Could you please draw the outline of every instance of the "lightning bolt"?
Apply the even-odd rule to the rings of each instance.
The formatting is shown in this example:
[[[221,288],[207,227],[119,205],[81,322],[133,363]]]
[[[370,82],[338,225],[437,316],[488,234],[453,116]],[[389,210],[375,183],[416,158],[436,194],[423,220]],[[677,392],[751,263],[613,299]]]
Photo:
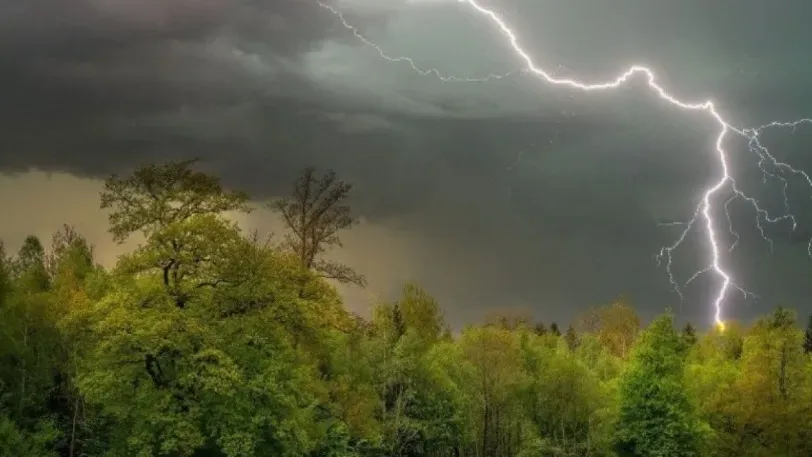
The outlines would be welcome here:
[[[501,74],[497,74],[491,73],[484,77],[479,78],[445,75],[435,68],[423,68],[417,65],[412,58],[404,56],[390,56],[384,51],[382,47],[365,37],[358,29],[348,22],[346,18],[342,12],[331,6],[321,2],[317,2],[321,7],[326,9],[338,17],[343,27],[351,32],[357,39],[377,52],[381,58],[393,63],[407,63],[411,68],[415,72],[422,76],[434,76],[442,81],[447,83],[458,82],[476,82],[483,83],[505,78],[521,73],[525,73],[528,70],[519,70]]]
[[[735,127],[719,113],[713,101],[688,102],[678,99],[658,83],[654,71],[643,65],[633,65],[614,79],[596,83],[585,83],[574,79],[557,77],[537,65],[520,43],[517,35],[499,14],[473,0],[457,0],[479,15],[483,17],[506,38],[511,50],[525,65],[519,72],[533,76],[551,85],[562,86],[586,92],[617,89],[637,77],[643,78],[652,92],[662,100],[683,110],[705,113],[719,128],[714,145],[714,151],[721,169],[718,179],[706,188],[690,220],[667,224],[683,226],[683,230],[673,243],[662,248],[656,256],[658,264],[664,259],[669,280],[674,290],[683,298],[682,289],[701,275],[712,273],[719,279],[719,285],[712,303],[714,310],[714,320],[718,328],[725,329],[722,316],[723,304],[731,289],[738,290],[746,299],[755,295],[736,284],[722,265],[722,257],[713,204],[718,194],[727,191],[728,198],[723,206],[727,219],[729,231],[737,240],[726,250],[731,253],[738,243],[740,235],[734,230],[728,206],[738,199],[750,205],[756,212],[756,226],[772,251],[773,242],[765,233],[762,222],[773,223],[789,221],[795,231],[797,220],[791,212],[787,194],[788,181],[786,175],[800,176],[812,190],[812,178],[805,172],[777,159],[760,141],[760,135],[766,130],[772,128],[789,128],[793,130],[804,124],[812,125],[812,119],[803,119],[791,122],[772,122],[758,127],[745,129]],[[749,150],[758,157],[764,183],[769,179],[781,182],[784,201],[784,214],[773,216],[760,205],[758,200],[750,196],[740,189],[729,170],[729,157],[723,146],[726,137],[732,133],[748,139]],[[699,224],[704,224],[704,233],[710,246],[709,265],[694,274],[681,286],[672,271],[673,252],[682,246],[689,234]],[[501,75],[491,74],[484,78],[464,78],[446,75],[434,68],[425,69],[418,66],[411,57],[391,57],[378,45],[368,39],[355,27],[348,22],[340,11],[319,1],[318,4],[338,17],[344,27],[349,30],[363,43],[376,50],[383,59],[394,63],[405,62],[417,73],[424,76],[432,75],[444,82],[485,82],[506,77],[518,73],[514,72]],[[812,256],[812,239],[807,246],[808,255]]]

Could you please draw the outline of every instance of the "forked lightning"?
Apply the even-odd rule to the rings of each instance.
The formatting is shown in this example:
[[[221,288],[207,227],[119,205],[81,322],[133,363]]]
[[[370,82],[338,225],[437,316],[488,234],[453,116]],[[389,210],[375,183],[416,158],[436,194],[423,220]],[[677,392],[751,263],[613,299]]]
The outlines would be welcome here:
[[[728,197],[723,206],[729,229],[737,240],[726,250],[732,251],[738,243],[739,238],[733,227],[729,211],[729,204],[738,199],[751,205],[757,213],[756,225],[762,236],[772,248],[772,240],[765,234],[762,223],[775,223],[788,220],[794,230],[797,226],[796,217],[791,213],[787,193],[788,182],[787,175],[794,175],[802,178],[812,190],[812,179],[807,173],[777,159],[759,140],[762,131],[771,128],[796,128],[805,124],[812,125],[812,119],[803,119],[792,122],[773,122],[758,127],[745,129],[736,128],[720,115],[712,101],[686,102],[676,98],[658,84],[655,73],[648,67],[641,65],[634,65],[614,79],[604,82],[587,84],[573,79],[556,77],[537,65],[519,43],[518,36],[498,13],[481,5],[475,0],[457,0],[485,19],[502,33],[507,40],[510,48],[525,65],[521,71],[498,75],[492,74],[482,78],[467,78],[445,75],[436,68],[425,69],[418,66],[411,57],[390,57],[381,47],[370,40],[346,20],[343,14],[332,6],[319,2],[320,6],[328,10],[338,17],[344,27],[353,33],[364,44],[376,50],[382,58],[391,62],[404,62],[420,75],[432,75],[444,82],[486,82],[519,73],[530,74],[552,85],[563,86],[582,91],[595,91],[615,89],[636,77],[643,77],[651,90],[661,99],[680,109],[705,113],[719,128],[714,150],[722,172],[717,180],[706,189],[691,219],[681,224],[684,228],[673,244],[661,248],[657,256],[658,262],[664,260],[669,279],[675,291],[682,297],[682,288],[705,273],[713,273],[720,280],[713,302],[715,323],[723,330],[722,306],[732,287],[747,296],[752,294],[736,284],[721,264],[721,248],[717,231],[720,225],[714,217],[714,204],[719,194],[725,192]],[[784,213],[773,216],[759,204],[758,200],[742,191],[729,172],[729,157],[723,147],[726,136],[731,133],[741,136],[748,140],[750,151],[756,155],[766,184],[768,179],[775,180],[781,183],[784,200]],[[685,241],[688,235],[701,220],[704,224],[705,233],[710,246],[709,265],[699,270],[684,283],[680,285],[672,271],[672,255]],[[812,256],[812,239],[807,246],[808,255]]]

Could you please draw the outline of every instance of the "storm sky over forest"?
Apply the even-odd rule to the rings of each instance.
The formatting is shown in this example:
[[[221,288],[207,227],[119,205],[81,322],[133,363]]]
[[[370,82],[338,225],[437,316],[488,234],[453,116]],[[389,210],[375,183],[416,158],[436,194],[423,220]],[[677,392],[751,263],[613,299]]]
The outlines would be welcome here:
[[[645,319],[672,305],[679,318],[709,325],[712,275],[691,283],[682,304],[653,258],[661,246],[673,242],[680,230],[662,223],[687,220],[720,168],[712,151],[717,126],[705,115],[680,111],[656,99],[641,79],[612,92],[584,93],[549,86],[523,73],[487,83],[447,83],[414,73],[408,64],[387,62],[342,27],[338,18],[311,0],[0,0],[0,211],[0,236],[13,248],[30,232],[47,239],[63,222],[76,225],[109,258],[116,249],[105,232],[106,217],[98,211],[98,179],[147,163],[198,157],[207,170],[263,199],[285,193],[302,166],[332,168],[355,185],[353,204],[363,223],[345,236],[347,248],[338,255],[370,278],[368,290],[348,292],[348,306],[357,308],[372,295],[388,296],[406,281],[416,281],[437,297],[454,325],[472,322],[491,309],[527,308],[544,320],[568,321],[580,310],[626,293]],[[653,67],[663,85],[685,100],[712,99],[734,126],[748,127],[812,116],[812,68],[809,57],[811,4],[801,0],[684,0],[679,2],[640,0],[492,0],[487,4],[502,13],[538,64],[556,74],[593,82],[612,78],[633,63]],[[333,0],[331,4],[390,55],[408,55],[420,66],[467,78],[519,70],[523,67],[496,29],[464,5],[452,0]],[[747,302],[732,294],[724,316],[747,320],[779,303],[812,312],[812,261],[806,255],[812,231],[812,192],[797,176],[791,177],[787,192],[799,226],[791,235],[787,224],[763,225],[775,248],[761,239],[752,207],[740,201],[730,205],[733,225],[740,238],[734,251],[723,212],[718,213],[724,263],[739,284],[760,296]],[[744,140],[732,138],[726,144],[738,184],[775,213],[783,212],[781,182],[764,178]],[[812,173],[812,126],[765,131],[762,142],[780,159]],[[699,231],[677,255],[674,271],[683,282],[708,263],[707,246]],[[249,227],[274,228],[270,215],[260,212],[244,223]]]

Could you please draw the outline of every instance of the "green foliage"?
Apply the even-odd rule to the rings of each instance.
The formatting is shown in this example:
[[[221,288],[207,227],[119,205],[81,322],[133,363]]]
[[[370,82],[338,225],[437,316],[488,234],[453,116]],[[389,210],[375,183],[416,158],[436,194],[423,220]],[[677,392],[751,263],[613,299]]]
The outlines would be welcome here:
[[[25,457],[56,457],[57,453],[54,449],[54,444],[60,433],[54,428],[52,424],[45,422],[38,423],[33,430],[20,430],[15,422],[11,420],[8,416],[0,414],[0,455],[6,456]]]
[[[574,354],[566,340],[551,348],[542,341],[529,339],[521,346],[528,376],[521,392],[524,413],[533,428],[534,436],[544,439],[539,444],[549,455],[607,455],[610,451],[609,435],[614,416],[613,394],[616,372],[601,379],[607,372],[596,368],[613,363],[614,357],[606,349],[595,346],[597,339],[592,336],[581,339]]]
[[[50,285],[49,277],[46,268],[44,247],[38,238],[34,236],[29,236],[25,240],[16,258],[12,264],[12,270],[20,287],[25,290],[26,293],[33,294],[47,291]]]
[[[640,320],[626,297],[621,296],[612,303],[605,306],[593,307],[582,315],[579,323],[582,330],[595,334],[603,345],[609,348],[617,357],[627,358],[636,339],[640,328]]]
[[[689,350],[692,347],[697,343],[697,338],[696,331],[693,326],[689,322],[684,326],[680,336],[680,338],[685,350]]]
[[[12,274],[11,268],[12,268],[11,262],[7,255],[3,242],[0,239],[0,300],[3,300],[7,296],[10,291],[11,286]]]
[[[642,335],[640,343],[633,352],[632,358],[622,377],[620,385],[620,407],[615,448],[620,456],[660,457],[691,457],[700,455],[705,428],[698,418],[690,401],[684,383],[684,361],[682,357],[679,338],[673,328],[672,317],[667,315],[657,318]]]
[[[101,194],[101,209],[110,209],[110,231],[116,241],[123,241],[132,234],[141,231],[147,236],[199,215],[219,214],[229,211],[248,211],[247,203],[248,195],[241,192],[230,192],[223,189],[218,178],[192,169],[197,160],[188,160],[180,162],[171,162],[161,165],[151,165],[137,169],[131,176],[124,178],[113,175],[104,183],[104,190]]]
[[[733,322],[702,334],[689,325],[675,333],[670,315],[656,319],[641,335],[639,318],[625,298],[591,309],[562,335],[557,325],[532,324],[531,313],[503,313],[455,335],[445,321],[440,304],[416,284],[406,284],[395,301],[376,305],[369,319],[347,312],[331,278],[360,284],[361,276],[342,264],[331,264],[320,257],[329,247],[341,246],[337,234],[355,222],[346,201],[350,187],[330,172],[321,177],[306,169],[293,194],[275,203],[289,227],[287,242],[279,246],[242,231],[227,215],[248,210],[246,194],[225,190],[215,177],[192,170],[193,160],[143,167],[127,177],[110,177],[102,194],[102,208],[110,210],[110,232],[118,242],[140,232],[144,240],[109,269],[96,264],[93,247],[69,225],[57,230],[48,249],[35,236],[27,237],[17,255],[8,258],[0,245],[0,455],[31,457],[559,457],[678,456],[792,457],[812,454],[812,368],[809,333],[798,328],[793,313],[781,307],[749,328]]]
[[[740,372],[728,385],[727,389],[722,389],[716,394],[723,400],[711,405],[710,413],[711,423],[718,432],[714,445],[720,452],[744,456],[784,456],[803,455],[810,450],[809,438],[810,416],[812,409],[809,372],[810,360],[804,356],[801,344],[803,332],[795,326],[795,314],[779,307],[773,315],[760,319],[744,337],[741,357],[738,365]]]
[[[580,344],[580,340],[579,336],[576,332],[574,326],[570,325],[565,333],[564,338],[567,344],[568,348],[572,351],[576,350],[579,344]]]

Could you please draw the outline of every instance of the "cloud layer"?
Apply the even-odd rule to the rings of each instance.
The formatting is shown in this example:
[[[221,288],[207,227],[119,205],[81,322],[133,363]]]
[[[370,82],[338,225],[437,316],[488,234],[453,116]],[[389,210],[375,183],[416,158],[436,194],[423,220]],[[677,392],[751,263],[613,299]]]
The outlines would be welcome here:
[[[206,167],[261,198],[285,192],[298,169],[308,164],[333,168],[356,185],[356,207],[382,241],[391,235],[392,251],[382,242],[374,255],[398,266],[388,279],[375,280],[383,294],[405,279],[418,279],[452,308],[451,316],[461,322],[474,311],[503,306],[526,306],[549,318],[568,319],[574,310],[628,291],[652,311],[677,302],[662,271],[655,270],[652,255],[676,233],[656,224],[689,217],[705,186],[718,171],[710,150],[715,131],[704,120],[666,107],[635,83],[615,93],[583,94],[557,90],[521,74],[488,83],[448,83],[414,73],[407,63],[389,63],[356,39],[335,16],[311,0],[238,1],[234,0],[33,0],[14,2],[0,0],[0,86],[5,89],[0,111],[0,171],[21,173],[32,168],[93,178],[128,170],[141,163],[199,156]],[[812,100],[808,82],[812,74],[804,45],[812,40],[808,1],[788,0],[769,8],[756,1],[687,1],[672,3],[624,0],[601,6],[586,0],[514,1],[497,4],[518,31],[527,50],[554,72],[597,80],[616,75],[627,63],[649,62],[680,95],[711,96],[734,121],[743,125],[799,117]],[[335,0],[331,4],[391,55],[411,55],[419,66],[466,77],[516,71],[520,64],[494,29],[455,0]],[[769,304],[779,301],[798,306],[808,287],[785,275],[812,273],[797,234],[790,238],[783,227],[769,229],[777,240],[777,252],[770,258],[751,223],[753,216],[744,205],[735,211],[742,241],[729,266]],[[771,134],[768,141],[782,157],[812,170],[812,159],[802,153],[812,142],[810,130]],[[696,283],[683,316],[702,322],[708,318],[704,300],[709,284]],[[778,205],[780,195],[760,188],[761,177],[752,166],[740,169],[741,182],[770,204]],[[680,259],[678,270],[685,276],[705,262],[700,239]],[[368,264],[370,251],[358,245],[348,255]],[[812,219],[808,199],[797,198],[801,219]],[[746,145],[730,142],[734,157],[747,159]],[[43,196],[39,204],[47,212],[55,203]],[[740,310],[743,317],[766,308],[760,306]],[[6,232],[24,231],[25,220]],[[8,208],[16,198],[4,195]]]

